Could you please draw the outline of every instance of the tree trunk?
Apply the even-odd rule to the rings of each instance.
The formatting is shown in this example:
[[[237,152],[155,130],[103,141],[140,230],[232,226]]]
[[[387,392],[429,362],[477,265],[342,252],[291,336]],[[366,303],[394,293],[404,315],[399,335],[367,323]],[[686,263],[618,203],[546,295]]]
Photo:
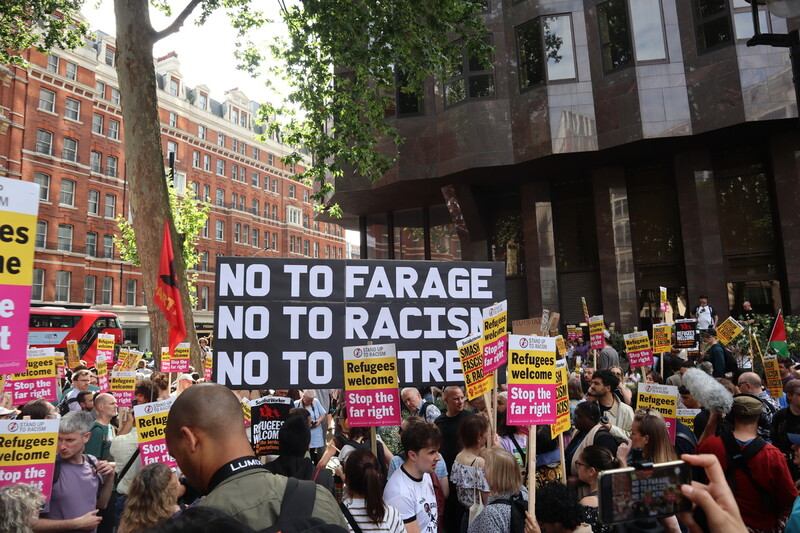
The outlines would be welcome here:
[[[152,336],[152,346],[156,360],[160,363],[160,346],[167,346],[169,325],[160,309],[155,305],[154,300],[162,242],[164,221],[168,219],[172,237],[174,261],[178,279],[188,340],[191,344],[191,365],[202,375],[202,367],[181,248],[182,240],[177,233],[169,206],[158,110],[157,86],[153,58],[154,31],[150,21],[148,0],[114,0],[117,35],[117,69],[122,107],[127,180],[129,184],[132,220],[140,262]]]

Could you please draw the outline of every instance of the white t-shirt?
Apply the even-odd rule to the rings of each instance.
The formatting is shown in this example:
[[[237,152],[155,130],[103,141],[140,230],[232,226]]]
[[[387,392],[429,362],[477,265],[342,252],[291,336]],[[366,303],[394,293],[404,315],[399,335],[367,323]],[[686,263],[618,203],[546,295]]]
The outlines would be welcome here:
[[[405,533],[405,527],[398,511],[393,507],[389,505],[386,506],[382,522],[377,525],[372,522],[367,515],[364,499],[347,497],[342,501],[348,509],[363,532]],[[352,527],[348,521],[348,530],[353,533]]]
[[[713,326],[713,317],[711,311],[711,307],[707,305],[705,306],[698,306],[696,312],[697,326],[699,330],[707,329]]]
[[[413,478],[401,467],[391,476],[384,490],[384,502],[398,510],[404,524],[416,520],[421,533],[437,533],[438,510],[432,481],[430,475],[425,473],[422,479]]]

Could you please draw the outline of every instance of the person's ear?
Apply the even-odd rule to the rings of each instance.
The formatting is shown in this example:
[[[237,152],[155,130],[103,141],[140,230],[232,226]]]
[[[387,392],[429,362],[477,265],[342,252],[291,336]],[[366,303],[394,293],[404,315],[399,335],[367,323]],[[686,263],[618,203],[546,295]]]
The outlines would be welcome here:
[[[83,442],[85,445],[89,441],[91,436],[91,432],[87,432],[83,437]]]
[[[195,429],[185,426],[180,428],[181,437],[184,441],[184,445],[186,446],[186,450],[190,452],[194,452],[198,449],[201,440],[200,435]]]
[[[418,460],[419,456],[418,452],[414,451],[408,451],[407,453],[407,457],[414,462],[416,462]]]

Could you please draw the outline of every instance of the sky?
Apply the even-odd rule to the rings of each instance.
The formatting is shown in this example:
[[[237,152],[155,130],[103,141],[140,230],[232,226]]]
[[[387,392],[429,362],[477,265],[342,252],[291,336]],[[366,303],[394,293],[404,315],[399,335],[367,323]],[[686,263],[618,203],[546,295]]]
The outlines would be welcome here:
[[[185,82],[189,87],[204,84],[210,88],[212,98],[221,100],[226,90],[238,87],[253,101],[279,103],[282,96],[265,86],[262,80],[254,79],[248,74],[235,68],[236,62],[234,58],[235,42],[235,32],[231,27],[225,14],[220,11],[212,15],[203,27],[194,24],[195,16],[189,18],[180,31],[161,40],[155,46],[155,56],[160,57],[172,51],[177,52]],[[115,35],[115,19],[113,9],[113,0],[102,0],[98,2],[87,0],[82,11],[89,21],[92,30],[99,30],[110,35]],[[278,11],[278,1],[258,2],[274,22],[261,32],[265,42],[270,42],[272,37],[284,33],[283,26]],[[186,3],[173,1],[173,16],[167,17],[151,6],[151,21],[156,31],[165,28]]]

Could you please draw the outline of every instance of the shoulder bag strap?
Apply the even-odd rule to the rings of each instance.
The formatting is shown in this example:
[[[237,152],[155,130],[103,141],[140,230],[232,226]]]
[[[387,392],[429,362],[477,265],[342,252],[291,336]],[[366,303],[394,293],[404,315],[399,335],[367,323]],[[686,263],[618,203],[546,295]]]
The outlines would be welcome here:
[[[525,451],[522,450],[517,441],[515,437],[515,435],[511,434],[513,435],[510,435],[512,441],[518,453],[520,453],[523,465],[527,465],[526,455]]]
[[[122,480],[125,476],[138,456],[140,452],[138,445],[134,453],[133,453],[121,472],[118,475],[117,479]]]
[[[345,518],[351,527],[353,533],[361,533],[363,532],[350,511],[343,502],[340,502],[339,505]]]
[[[287,479],[286,488],[284,492],[278,522],[291,520],[292,518],[300,516],[311,516],[313,511],[316,497],[316,484],[309,480],[299,480],[291,477]]]

